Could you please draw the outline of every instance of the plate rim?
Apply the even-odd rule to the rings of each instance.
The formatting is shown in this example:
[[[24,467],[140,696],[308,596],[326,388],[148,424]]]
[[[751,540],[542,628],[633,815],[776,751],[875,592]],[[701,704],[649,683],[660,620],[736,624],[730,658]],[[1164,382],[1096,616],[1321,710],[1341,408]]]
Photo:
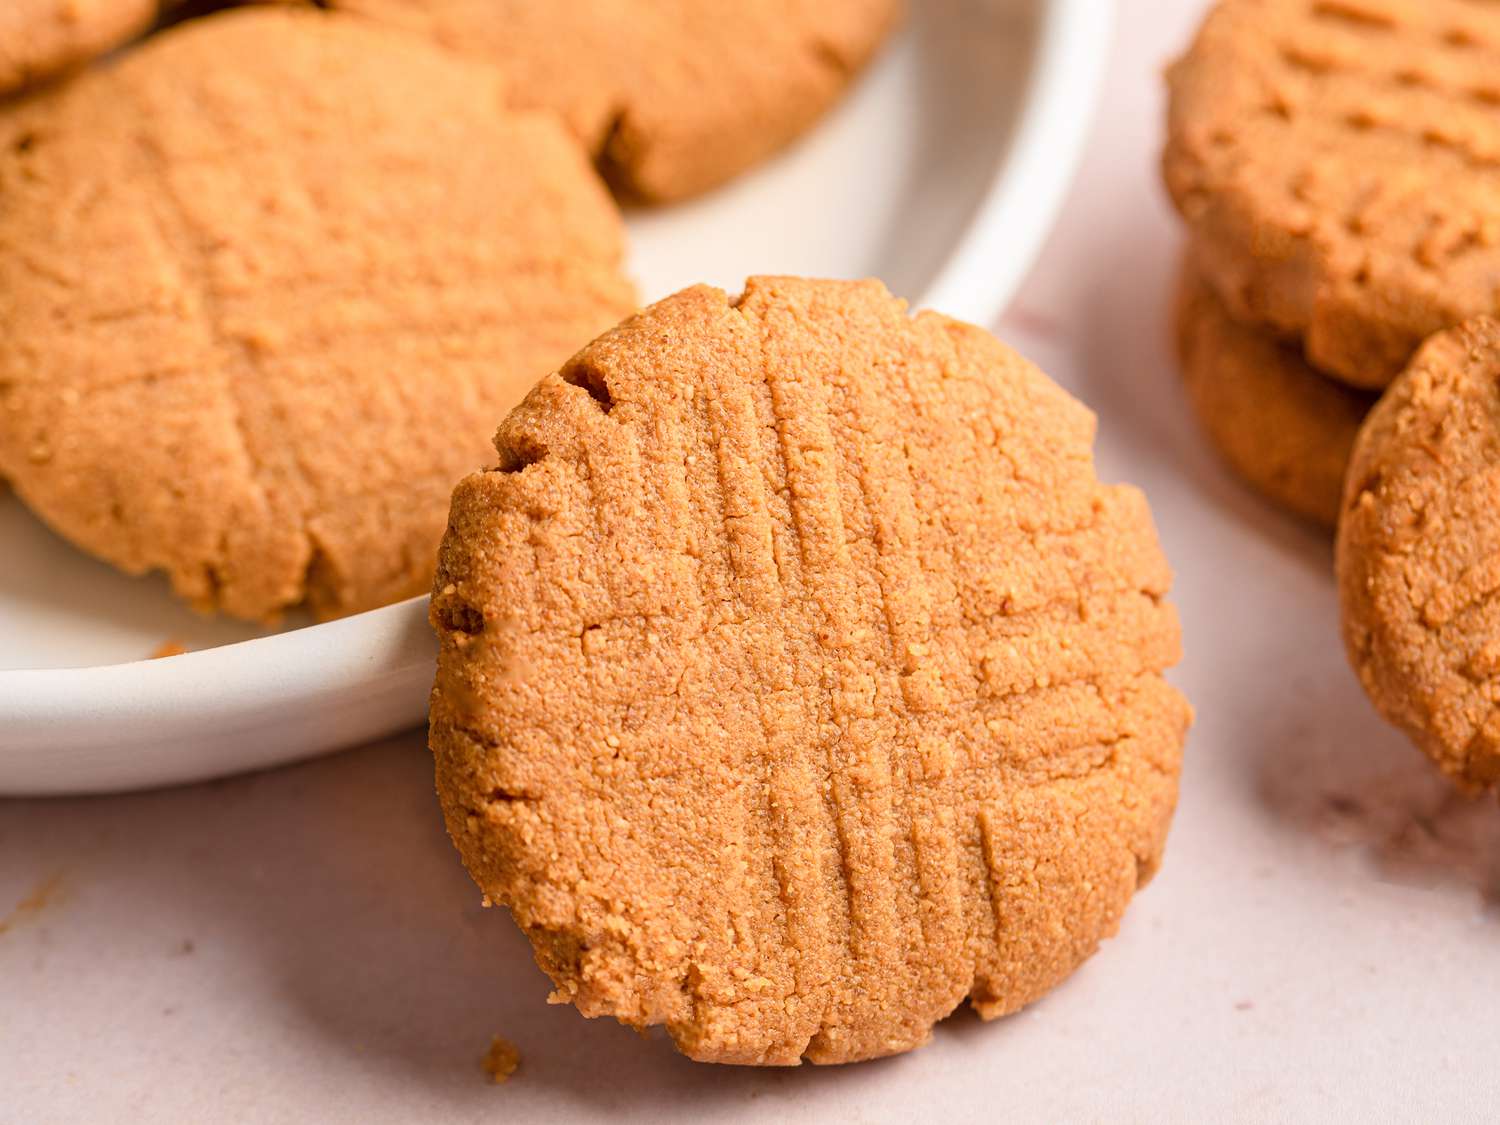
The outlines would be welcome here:
[[[1098,108],[1114,27],[1114,0],[1053,0],[1045,6],[1026,89],[1025,104],[1015,135],[998,162],[990,186],[937,275],[917,304],[989,328],[1021,286],[1051,233],[1077,173]],[[1031,220],[1016,228],[1018,215]]]
[[[423,707],[430,687],[435,641],[427,624],[428,595],[419,596],[341,619],[168,657],[80,667],[0,670],[0,796],[96,793],[187,783],[281,765],[418,727],[416,687]],[[1114,25],[1114,4],[1097,0],[1052,0],[1042,5],[1021,112],[1011,140],[998,157],[988,186],[926,291],[914,305],[992,327],[1035,263],[1073,183],[1097,109]],[[316,701],[346,698],[386,683],[384,703],[367,709],[360,733],[283,720],[280,725],[301,735],[287,745],[206,760],[191,768],[162,768],[170,752],[161,745],[233,731],[228,722]],[[80,750],[74,763],[46,761],[65,751],[58,743],[94,743],[111,731],[148,755],[102,766]],[[122,733],[149,720],[157,729]],[[282,658],[295,646],[300,651],[295,662]]]

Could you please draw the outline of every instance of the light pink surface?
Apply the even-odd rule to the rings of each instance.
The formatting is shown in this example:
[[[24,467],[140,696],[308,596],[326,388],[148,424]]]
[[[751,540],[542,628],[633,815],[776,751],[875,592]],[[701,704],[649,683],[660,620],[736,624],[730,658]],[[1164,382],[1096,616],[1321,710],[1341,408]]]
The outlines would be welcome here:
[[[0,1122],[213,1120],[318,1122],[584,1120],[1035,1120],[1496,1119],[1500,1094],[1500,806],[1454,800],[1412,748],[1374,719],[1341,659],[1328,543],[1265,508],[1224,475],[1195,434],[1174,384],[1165,325],[1178,236],[1156,184],[1161,64],[1187,37],[1198,2],[1139,0],[1122,5],[1118,46],[1093,147],[1059,229],[1001,331],[1101,414],[1100,467],[1147,488],[1173,561],[1189,656],[1177,677],[1199,710],[1166,868],[1128,913],[1121,935],[1053,996],[997,1026],[958,1014],[925,1050],[897,1060],[835,1070],[753,1072],[693,1066],[660,1042],[544,1004],[548,986],[504,913],[483,910],[441,831],[421,736],[270,774],[178,791],[114,799],[0,803],[0,1012]],[[523,1067],[508,1086],[488,1086],[477,1062],[495,1032],[521,1047]]]

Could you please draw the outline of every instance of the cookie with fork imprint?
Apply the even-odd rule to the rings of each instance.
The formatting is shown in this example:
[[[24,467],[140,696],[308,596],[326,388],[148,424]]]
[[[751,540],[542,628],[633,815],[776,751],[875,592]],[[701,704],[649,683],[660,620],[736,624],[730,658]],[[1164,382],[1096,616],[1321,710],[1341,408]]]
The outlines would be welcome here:
[[[1500,7],[1456,0],[1221,0],[1207,18],[1189,52],[1169,71],[1170,109],[1164,172],[1172,195],[1190,230],[1205,273],[1236,317],[1303,340],[1312,365],[1362,388],[1381,388],[1394,379],[1426,336],[1478,314],[1500,311]]]
[[[1234,320],[1190,260],[1183,267],[1176,312],[1176,333],[1181,372],[1194,413],[1213,446],[1236,475],[1277,506],[1331,530],[1336,526],[1341,507],[1345,472],[1360,425],[1375,401],[1375,396],[1330,379],[1310,368],[1296,348]]]
[[[457,52],[496,63],[510,76],[515,104],[558,112],[624,193],[655,201],[679,199],[718,185],[789,144],[828,110],[880,47],[900,19],[900,0],[582,0],[332,0],[330,6],[424,35]]]
[[[318,616],[337,616],[413,595],[428,587],[454,481],[490,460],[494,421],[568,355],[635,307],[622,269],[623,227],[605,188],[566,131],[548,116],[506,111],[499,72],[351,18],[303,9],[245,10],[187,23],[64,85],[41,92],[0,115],[0,305],[0,472],[34,511],[72,542],[130,573],[165,570],[179,594],[203,608],[260,620],[306,601]]]
[[[1114,932],[1131,895],[1157,869],[1173,808],[1188,706],[1161,674],[1180,654],[1169,572],[1142,494],[1095,478],[1092,414],[985,331],[926,311],[914,317],[878,283],[752,278],[738,299],[700,285],[659,302],[591,344],[533,391],[498,431],[499,470],[468,476],[455,491],[430,613],[441,643],[430,721],[438,787],[453,841],[488,900],[508,906],[564,1002],[638,1026],[664,1024],[681,1050],[698,1060],[767,1065],[860,1060],[913,1049],[967,996],[986,1019],[1014,1011],[1058,984]]]
[[[1467,788],[1478,789],[1500,784],[1500,321],[1480,318],[1432,338],[1377,405],[1359,436],[1350,469],[1336,555],[1347,654],[1370,698],[1384,717],[1410,735],[1448,775]]]

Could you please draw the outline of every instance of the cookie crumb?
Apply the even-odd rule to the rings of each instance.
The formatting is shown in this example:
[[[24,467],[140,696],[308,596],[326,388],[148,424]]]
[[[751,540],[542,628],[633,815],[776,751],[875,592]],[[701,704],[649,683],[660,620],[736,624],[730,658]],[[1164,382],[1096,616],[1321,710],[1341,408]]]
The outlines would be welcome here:
[[[489,1048],[483,1058],[482,1067],[495,1085],[507,1083],[519,1066],[521,1058],[520,1053],[516,1046],[502,1036],[494,1034]]]
[[[181,642],[174,638],[169,638],[156,647],[150,654],[148,658],[153,660],[183,655],[189,651]]]
[[[6,933],[24,918],[33,917],[58,901],[61,896],[62,878],[61,874],[54,874],[38,882],[28,894],[18,901],[8,916],[0,920],[0,934]]]

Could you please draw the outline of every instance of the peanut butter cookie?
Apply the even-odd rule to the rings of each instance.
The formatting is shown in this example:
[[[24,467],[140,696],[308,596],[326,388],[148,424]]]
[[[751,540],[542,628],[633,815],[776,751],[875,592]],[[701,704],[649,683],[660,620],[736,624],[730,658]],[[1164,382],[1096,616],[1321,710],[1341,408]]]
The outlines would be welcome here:
[[[1234,472],[1278,507],[1331,529],[1336,526],[1341,507],[1345,472],[1360,425],[1375,397],[1320,375],[1306,364],[1298,349],[1234,320],[1192,262],[1184,265],[1177,306],[1177,337],[1181,371],[1193,409],[1209,440]]]
[[[498,63],[509,76],[514,104],[559,112],[624,192],[653,200],[680,199],[719,184],[785,146],[820,117],[877,50],[897,22],[902,0],[552,0],[330,0],[331,6],[425,35],[458,52]]]
[[[1500,782],[1500,455],[1500,321],[1480,318],[1432,338],[1372,412],[1359,437],[1350,470],[1337,554],[1345,640],[1350,659],[1372,701],[1384,717],[1407,732],[1453,779],[1472,789]]]
[[[1161,674],[1179,658],[1179,622],[1165,598],[1171,580],[1142,494],[1098,483],[1092,461],[1093,415],[983,330],[926,312],[914,317],[878,283],[756,278],[738,299],[696,286],[656,304],[596,341],[538,386],[499,429],[500,469],[467,477],[455,491],[431,612],[442,645],[430,719],[438,786],[451,835],[487,899],[508,905],[565,1002],[637,1026],[664,1024],[681,1050],[699,1060],[752,1064],[838,1063],[916,1048],[966,996],[986,1019],[1014,1011],[1058,984],[1115,931],[1131,894],[1157,869],[1174,805],[1188,706]]]
[[[39,516],[76,544],[131,573],[163,569],[181,595],[204,608],[260,620],[306,600],[318,616],[336,616],[418,593],[429,585],[453,482],[489,460],[494,423],[544,374],[634,306],[621,270],[623,227],[602,183],[570,137],[550,117],[504,111],[499,73],[362,21],[309,10],[246,10],[181,25],[120,59],[0,115],[0,308],[0,472]]]
[[[1235,316],[1302,338],[1311,364],[1360,387],[1387,386],[1427,335],[1478,314],[1500,310],[1500,6],[1468,0],[1223,0],[1211,12],[1188,53],[1170,72],[1171,104],[1164,173],[1172,194],[1191,231],[1207,276]]]
[[[87,62],[119,46],[147,30],[158,15],[158,0],[5,0],[0,5],[0,96],[15,92]]]

